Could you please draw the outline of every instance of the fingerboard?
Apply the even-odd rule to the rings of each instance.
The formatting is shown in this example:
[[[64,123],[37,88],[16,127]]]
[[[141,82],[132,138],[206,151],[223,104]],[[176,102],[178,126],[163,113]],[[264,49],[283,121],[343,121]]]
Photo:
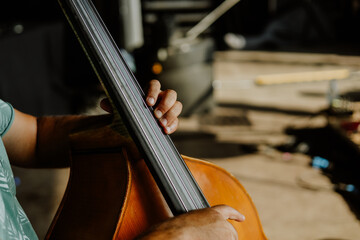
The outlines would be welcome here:
[[[121,116],[130,134],[143,156],[153,176],[157,183],[174,215],[176,215],[197,209],[208,207],[210,206],[178,151],[169,136],[165,134],[153,114],[153,109],[147,106],[144,93],[102,20],[94,5],[88,0],[59,0],[60,5],[73,30],[114,107]]]

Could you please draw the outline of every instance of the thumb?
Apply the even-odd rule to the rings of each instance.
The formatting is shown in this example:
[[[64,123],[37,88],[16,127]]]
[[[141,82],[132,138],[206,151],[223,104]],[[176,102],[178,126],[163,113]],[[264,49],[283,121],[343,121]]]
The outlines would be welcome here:
[[[235,220],[236,221],[241,222],[245,221],[245,216],[243,215],[235,209],[227,205],[218,205],[211,208],[213,209],[222,215],[224,218],[225,219]]]

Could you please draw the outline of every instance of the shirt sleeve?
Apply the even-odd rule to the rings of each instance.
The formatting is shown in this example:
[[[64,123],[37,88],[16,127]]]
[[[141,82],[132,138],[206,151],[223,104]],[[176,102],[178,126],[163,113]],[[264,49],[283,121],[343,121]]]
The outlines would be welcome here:
[[[0,99],[0,136],[2,136],[8,131],[10,127],[13,122],[14,118],[14,110],[12,106],[8,103],[5,102]]]

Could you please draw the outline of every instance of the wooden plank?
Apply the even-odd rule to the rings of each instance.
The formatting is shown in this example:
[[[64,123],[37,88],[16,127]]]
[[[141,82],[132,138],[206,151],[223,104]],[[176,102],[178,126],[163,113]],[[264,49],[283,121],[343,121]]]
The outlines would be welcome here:
[[[289,83],[306,82],[323,81],[336,80],[340,80],[348,78],[350,74],[349,70],[345,69],[341,69],[337,70],[316,71],[306,72],[288,73],[274,74],[260,75],[255,78],[255,83],[259,85],[265,85],[280,84]]]
[[[360,67],[360,56],[349,56],[333,54],[327,54],[305,53],[283,52],[275,52],[253,51],[233,51],[221,51],[215,52],[215,60],[223,61],[252,62],[265,62],[293,64],[316,65],[320,65],[324,64],[353,66]]]

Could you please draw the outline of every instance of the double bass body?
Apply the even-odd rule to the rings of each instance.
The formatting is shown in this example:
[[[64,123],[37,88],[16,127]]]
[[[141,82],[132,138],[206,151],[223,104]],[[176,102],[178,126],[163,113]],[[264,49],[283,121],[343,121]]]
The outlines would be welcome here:
[[[139,156],[133,144],[110,128],[110,127],[82,132],[72,135],[72,158],[68,185],[60,206],[47,235],[46,239],[61,239],[65,240],[72,239],[90,240],[112,239],[131,240],[152,226],[173,216],[167,204],[148,169],[145,163]],[[238,233],[240,239],[262,240],[266,239],[254,204],[244,188],[233,176],[223,169],[208,162],[184,156],[184,160],[189,168],[211,206],[222,204],[230,205],[246,216],[246,220],[241,223],[231,221]]]
[[[125,239],[132,239],[150,227],[176,214],[220,204],[230,205],[246,216],[246,221],[242,223],[232,223],[237,230],[240,239],[248,239],[261,240],[265,239],[256,210],[249,196],[239,182],[225,171],[207,162],[181,156],[169,136],[165,135],[153,115],[153,111],[144,103],[145,95],[91,1],[87,0],[58,0],[63,11],[105,90],[115,110],[121,117],[136,145],[116,132],[109,126],[104,128],[80,132],[72,135],[70,179],[63,199],[46,238],[51,239]],[[140,150],[146,162],[142,160],[136,149]]]

